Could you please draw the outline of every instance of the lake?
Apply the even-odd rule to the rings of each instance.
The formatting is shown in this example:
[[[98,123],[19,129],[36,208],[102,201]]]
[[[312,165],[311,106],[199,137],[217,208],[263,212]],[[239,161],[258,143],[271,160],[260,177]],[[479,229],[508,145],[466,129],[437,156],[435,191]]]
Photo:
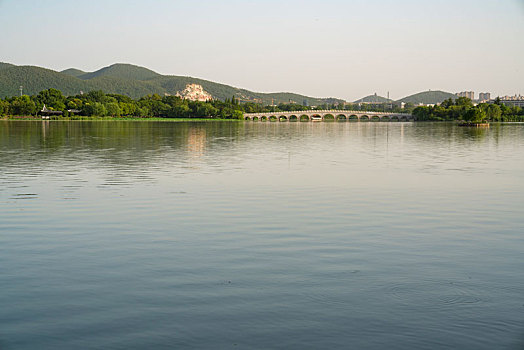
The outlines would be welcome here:
[[[349,122],[341,123],[75,121],[5,121],[0,121],[0,349],[464,349],[521,349],[524,345],[524,124],[494,124],[488,129],[462,128],[450,123]]]

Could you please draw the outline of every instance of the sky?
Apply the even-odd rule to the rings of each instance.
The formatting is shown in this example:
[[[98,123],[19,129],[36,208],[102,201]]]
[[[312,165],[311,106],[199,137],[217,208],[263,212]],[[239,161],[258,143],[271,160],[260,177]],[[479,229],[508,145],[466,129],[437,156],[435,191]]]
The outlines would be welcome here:
[[[493,96],[524,94],[524,0],[396,0],[264,0],[214,0],[128,1],[114,0],[64,1],[0,0],[0,61],[21,65],[35,65],[56,70],[71,68],[93,71],[115,63],[130,63],[146,67],[162,74],[192,76],[261,92],[289,91],[316,97],[336,97],[351,101],[373,93],[395,99],[426,90],[491,92]]]

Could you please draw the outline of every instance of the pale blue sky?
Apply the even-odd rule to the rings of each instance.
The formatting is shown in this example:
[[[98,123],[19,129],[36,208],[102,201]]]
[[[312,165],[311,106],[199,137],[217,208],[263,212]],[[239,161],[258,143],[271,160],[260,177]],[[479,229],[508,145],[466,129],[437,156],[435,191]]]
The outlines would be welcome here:
[[[375,92],[397,98],[428,89],[454,92],[468,90],[479,92],[487,91],[497,95],[524,93],[524,0],[443,0],[437,1],[389,0],[257,1],[224,0],[176,1],[54,1],[0,0],[0,61],[23,65],[36,65],[58,70],[72,67],[92,71],[116,62],[124,62],[144,66],[163,74],[194,76],[257,91],[289,91],[315,96],[331,96],[352,100]]]

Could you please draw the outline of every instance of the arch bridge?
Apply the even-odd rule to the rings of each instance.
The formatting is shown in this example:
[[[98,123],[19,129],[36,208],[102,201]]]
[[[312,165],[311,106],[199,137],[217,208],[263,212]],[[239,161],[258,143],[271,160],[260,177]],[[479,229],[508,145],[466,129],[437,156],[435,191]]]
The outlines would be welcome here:
[[[306,111],[278,112],[248,113],[244,113],[244,120],[259,121],[330,121],[413,121],[416,119],[411,114],[405,113],[372,112],[366,111],[332,110],[310,110]]]

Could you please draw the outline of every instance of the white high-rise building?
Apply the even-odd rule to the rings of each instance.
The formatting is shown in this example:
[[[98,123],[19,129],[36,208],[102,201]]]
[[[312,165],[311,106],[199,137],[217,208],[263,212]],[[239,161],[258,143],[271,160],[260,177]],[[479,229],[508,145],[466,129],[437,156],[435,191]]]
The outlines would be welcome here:
[[[484,93],[482,92],[480,93],[479,94],[479,101],[482,102],[489,101],[490,99],[490,93],[488,92]]]
[[[459,97],[466,97],[472,100],[474,99],[474,91],[465,91],[461,92],[455,94]]]

